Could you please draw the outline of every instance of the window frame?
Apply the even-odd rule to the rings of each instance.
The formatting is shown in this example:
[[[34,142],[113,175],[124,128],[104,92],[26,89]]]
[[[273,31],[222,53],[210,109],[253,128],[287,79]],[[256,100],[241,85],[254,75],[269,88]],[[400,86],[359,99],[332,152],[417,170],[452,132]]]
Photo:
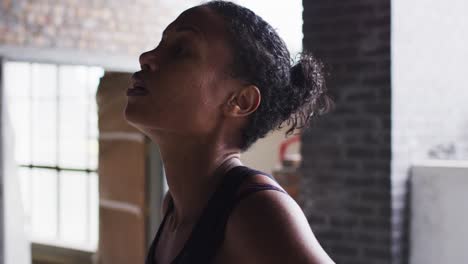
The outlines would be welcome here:
[[[94,259],[97,253],[88,251],[69,248],[59,246],[42,244],[33,242],[31,246],[32,264],[37,264],[91,264],[95,263]]]
[[[104,71],[131,72],[139,71],[140,67],[138,60],[135,56],[99,53],[73,49],[49,48],[42,48],[18,46],[6,45],[0,44],[0,70],[5,62],[9,61],[33,63],[43,63],[90,66],[95,66],[102,67]],[[98,253],[61,247],[45,244],[31,242],[31,254],[32,262],[36,264],[57,263],[97,263],[95,259]],[[159,206],[161,198],[159,198],[160,190],[156,188],[158,192],[152,199],[152,204]],[[161,217],[157,213],[151,217],[156,220],[156,222],[152,222],[150,230],[155,230],[156,226],[157,220]],[[152,173],[154,173],[161,177],[162,172],[158,169],[154,169]],[[150,231],[148,235],[149,243],[154,234]],[[159,158],[159,153],[152,151],[152,155]],[[79,261],[89,261],[90,262],[81,262]]]
[[[67,245],[43,242],[33,239],[29,240],[31,247],[31,257],[32,263],[44,264],[75,263],[95,263],[94,259],[98,249],[94,250],[90,250],[73,246],[67,247]],[[73,66],[96,67],[101,67],[105,73],[106,69],[101,66],[76,64],[48,61],[26,60],[21,59],[19,60],[2,56],[0,47],[0,86],[2,93],[2,97],[7,97],[6,93],[4,69],[6,64],[9,62],[20,63],[26,63],[31,67],[32,64],[49,64],[57,67],[57,69],[61,66]],[[54,171],[59,174],[61,171],[74,172],[85,172],[89,178],[93,172],[99,177],[98,173],[98,169],[92,169],[87,166],[83,168],[62,167],[58,165],[58,159],[53,166],[42,165],[30,163],[31,164],[16,164],[18,168],[41,169]],[[29,97],[28,104],[32,105],[33,101],[31,97]],[[86,185],[88,194],[90,190],[90,185]],[[60,208],[57,208],[57,214],[60,214]],[[90,210],[87,203],[87,211]],[[57,175],[59,179],[61,175]]]

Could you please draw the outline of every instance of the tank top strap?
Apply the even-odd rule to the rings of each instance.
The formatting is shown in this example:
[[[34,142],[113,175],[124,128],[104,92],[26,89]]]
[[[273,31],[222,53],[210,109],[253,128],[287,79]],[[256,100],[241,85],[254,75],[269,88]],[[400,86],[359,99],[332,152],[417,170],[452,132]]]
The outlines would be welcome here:
[[[174,261],[173,264],[192,263],[210,263],[216,254],[224,238],[225,220],[228,216],[233,199],[239,187],[243,181],[254,173],[251,169],[245,166],[237,166],[232,168],[224,175],[223,179],[209,200],[198,222],[195,226],[190,237],[181,252]]]
[[[159,242],[162,230],[167,220],[168,215],[173,208],[173,204],[172,199],[169,199],[168,206],[167,210],[166,211],[160,224],[154,239],[153,240],[147,252],[148,252],[146,257],[145,264],[154,264],[154,256],[157,244]]]
[[[216,255],[224,239],[227,221],[232,210],[241,200],[254,193],[263,190],[272,190],[283,191],[275,186],[267,184],[250,184],[245,187],[239,195],[239,188],[246,179],[254,175],[261,174],[275,180],[271,175],[245,166],[236,166],[227,171],[219,185],[209,199],[190,235],[179,254],[170,264],[208,263],[211,263],[213,259]],[[149,252],[150,253],[147,259],[147,264],[152,264],[154,249],[160,234],[158,229],[158,233],[151,246]],[[167,215],[172,209],[173,205],[170,203],[160,227],[164,225]]]
[[[284,190],[273,185],[269,184],[257,183],[252,183],[254,184],[250,184],[243,188],[243,189],[240,194],[236,197],[234,206],[242,200],[246,198],[250,195],[260,191],[268,190],[272,190],[281,192],[287,194]]]
[[[287,194],[284,190],[273,185],[264,183],[250,183],[241,190],[240,194],[239,194],[234,198],[234,202],[233,206],[234,206],[242,200],[246,198],[250,195],[255,193],[259,191],[268,190],[272,190],[281,192]],[[256,175],[260,174],[265,176],[271,179],[277,183],[278,183],[276,179],[271,175],[262,171],[257,170],[250,168],[247,169],[251,172],[248,173],[251,175]]]

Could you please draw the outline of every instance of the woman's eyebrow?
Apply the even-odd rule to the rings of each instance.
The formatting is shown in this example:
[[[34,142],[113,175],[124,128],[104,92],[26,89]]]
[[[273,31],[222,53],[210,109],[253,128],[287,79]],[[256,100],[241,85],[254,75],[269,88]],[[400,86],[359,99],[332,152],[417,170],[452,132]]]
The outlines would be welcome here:
[[[196,27],[189,25],[183,25],[178,27],[173,31],[177,32],[181,32],[186,31],[194,33],[199,36],[203,37],[203,38],[205,37],[202,31]],[[165,36],[168,32],[167,28],[163,33],[163,36]]]
[[[203,35],[202,34],[202,32],[197,28],[193,26],[188,25],[184,25],[176,28],[176,32],[185,31],[191,31],[197,34]]]

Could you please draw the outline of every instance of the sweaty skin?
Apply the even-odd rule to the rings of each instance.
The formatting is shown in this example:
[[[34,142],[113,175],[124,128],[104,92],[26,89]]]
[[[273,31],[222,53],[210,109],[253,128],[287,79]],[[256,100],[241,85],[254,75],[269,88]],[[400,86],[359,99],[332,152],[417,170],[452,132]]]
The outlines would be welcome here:
[[[170,263],[181,250],[201,212],[226,170],[241,165],[240,156],[241,129],[246,125],[249,115],[257,109],[261,101],[261,96],[257,87],[232,78],[227,74],[232,57],[232,53],[223,19],[207,7],[195,7],[184,12],[165,29],[162,40],[155,49],[145,52],[139,57],[141,69],[132,76],[133,90],[129,91],[125,115],[127,121],[146,135],[159,146],[165,169],[169,190],[164,200],[163,213],[167,210],[167,201],[172,200],[174,207],[162,232],[156,251],[156,259],[159,264]],[[282,193],[273,191],[262,191],[242,200],[233,211],[228,221],[225,240],[213,263],[333,263],[316,240],[302,211],[292,198]],[[278,186],[274,181],[262,175],[256,175],[244,183],[266,183]]]

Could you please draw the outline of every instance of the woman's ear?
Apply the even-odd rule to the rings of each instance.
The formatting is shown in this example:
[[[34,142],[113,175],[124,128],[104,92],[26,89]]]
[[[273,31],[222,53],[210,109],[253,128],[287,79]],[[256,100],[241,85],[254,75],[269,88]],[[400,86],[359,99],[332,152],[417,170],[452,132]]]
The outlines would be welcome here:
[[[225,113],[229,116],[238,117],[247,116],[256,111],[260,104],[261,100],[261,95],[259,90],[257,86],[253,85],[249,85],[242,88],[242,89],[235,93],[228,99],[226,107],[226,111]]]

